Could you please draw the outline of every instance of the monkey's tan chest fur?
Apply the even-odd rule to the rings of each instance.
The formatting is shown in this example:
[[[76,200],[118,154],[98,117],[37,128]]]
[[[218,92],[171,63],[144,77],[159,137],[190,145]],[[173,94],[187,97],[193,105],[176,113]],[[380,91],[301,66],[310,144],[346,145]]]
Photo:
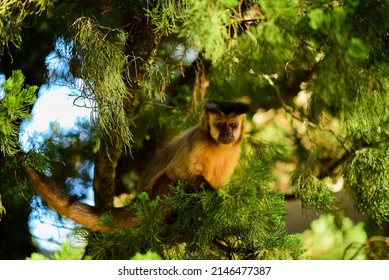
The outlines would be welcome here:
[[[240,146],[238,145],[234,146],[220,145],[216,147],[210,147],[204,148],[200,147],[194,151],[190,160],[192,161],[193,170],[190,170],[194,176],[202,175],[213,188],[219,188],[228,181],[232,174],[237,164],[239,158],[240,152]]]

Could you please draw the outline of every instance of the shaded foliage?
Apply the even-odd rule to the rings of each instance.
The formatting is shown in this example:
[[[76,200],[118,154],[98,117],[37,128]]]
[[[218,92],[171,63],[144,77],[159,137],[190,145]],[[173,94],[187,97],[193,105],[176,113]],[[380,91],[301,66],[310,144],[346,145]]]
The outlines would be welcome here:
[[[248,128],[245,155],[256,154],[254,158],[244,157],[230,184],[217,192],[201,188],[195,193],[183,193],[183,182],[175,187],[175,196],[152,202],[142,193],[127,206],[138,214],[139,225],[115,235],[91,234],[87,253],[96,258],[129,258],[137,252],[154,251],[164,258],[300,258],[302,254],[300,239],[284,232],[285,200],[277,188],[300,199],[304,208],[335,215],[339,227],[342,220],[342,201],[336,199],[333,181],[341,181],[354,201],[356,209],[383,225],[388,221],[388,137],[389,101],[388,86],[389,6],[385,1],[371,0],[309,1],[227,0],[89,1],[12,0],[0,3],[0,72],[5,74],[7,79],[0,92],[0,195],[1,231],[3,244],[12,244],[11,239],[20,233],[27,235],[28,202],[32,194],[20,169],[21,161],[29,161],[32,166],[50,176],[62,187],[74,188],[80,181],[85,188],[93,186],[97,205],[107,209],[113,206],[114,197],[124,192],[134,193],[140,175],[155,154],[173,135],[197,123],[204,99],[246,101],[253,109],[248,115]],[[42,145],[31,144],[35,151],[26,157],[20,147],[18,136],[22,120],[29,118],[31,109],[36,100],[36,87],[46,83],[68,85],[77,104],[93,107],[91,121],[83,131],[88,137],[79,137],[77,132],[53,131],[53,136]],[[45,69],[46,57],[52,50],[51,57],[59,61],[61,67]],[[18,216],[18,229],[6,229],[4,220]],[[168,228],[164,227],[161,212],[174,209]],[[92,166],[94,171],[92,179],[86,169]],[[104,220],[110,223],[108,214]]]
[[[285,202],[281,193],[276,190],[270,188],[269,184],[272,179],[268,163],[263,155],[257,155],[248,160],[243,177],[235,180],[221,190],[217,191],[201,188],[193,192],[187,193],[184,182],[172,187],[175,194],[162,200],[149,201],[147,194],[142,193],[133,201],[129,202],[128,210],[135,213],[137,225],[127,230],[121,230],[114,236],[93,234],[89,254],[100,259],[130,258],[137,252],[154,251],[165,259],[302,259],[304,251],[300,238],[296,235],[288,235],[285,231],[285,225],[284,218],[286,213]],[[110,223],[110,219],[108,215],[102,222]],[[166,225],[165,214],[168,210],[169,218]]]

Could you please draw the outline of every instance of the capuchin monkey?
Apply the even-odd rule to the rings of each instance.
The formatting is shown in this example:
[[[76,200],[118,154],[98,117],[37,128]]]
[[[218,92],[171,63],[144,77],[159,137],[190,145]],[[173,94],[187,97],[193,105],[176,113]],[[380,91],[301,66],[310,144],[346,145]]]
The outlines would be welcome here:
[[[172,141],[157,155],[146,170],[140,182],[140,190],[146,191],[152,200],[157,196],[163,197],[170,194],[169,184],[179,181],[184,181],[188,185],[194,187],[199,186],[202,182],[214,189],[219,188],[228,181],[234,170],[238,161],[245,131],[245,113],[249,110],[249,106],[243,103],[221,102],[210,101],[204,104],[204,113],[201,123],[185,132]]]
[[[216,190],[223,186],[229,179],[237,165],[245,132],[245,114],[250,109],[247,104],[241,103],[208,101],[204,106],[204,112],[200,124],[188,130],[170,142],[154,159],[145,171],[140,181],[139,191],[147,191],[151,200],[158,196],[162,199],[166,196],[172,195],[171,184],[180,181],[185,182],[189,189],[197,189],[202,183]],[[114,233],[113,229],[100,224],[99,219],[104,214],[102,210],[77,201],[64,191],[60,189],[53,181],[25,163],[24,168],[26,175],[39,195],[53,208],[61,214],[94,231]],[[134,214],[123,208],[113,208],[112,213],[115,226],[125,228],[131,227],[134,223]]]

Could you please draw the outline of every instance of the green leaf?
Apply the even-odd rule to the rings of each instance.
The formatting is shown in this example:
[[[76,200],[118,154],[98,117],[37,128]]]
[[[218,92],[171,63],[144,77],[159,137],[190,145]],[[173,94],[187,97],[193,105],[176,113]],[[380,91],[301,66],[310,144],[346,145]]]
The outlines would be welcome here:
[[[31,254],[31,256],[26,258],[26,260],[49,260],[49,258],[45,257],[43,254],[34,252],[34,253]]]
[[[131,258],[131,260],[161,260],[161,258],[157,253],[150,251],[149,250],[146,254],[136,253],[134,257]]]
[[[364,229],[364,223],[359,223],[354,225],[352,220],[344,216],[338,226],[333,216],[326,214],[327,215],[322,215],[311,223],[311,229],[304,231],[302,235],[309,252],[313,259],[329,259],[333,260],[346,259],[365,259],[364,252],[359,248],[362,248],[367,239],[367,234]]]
[[[239,1],[237,0],[223,0],[221,1],[226,8],[232,8],[237,6],[238,4],[239,6]]]
[[[52,256],[52,259],[57,260],[80,260],[83,258],[85,250],[82,248],[73,247],[73,246],[68,243],[63,243],[61,246],[61,247],[60,251],[54,252]]]
[[[357,38],[352,38],[350,44],[348,45],[350,45],[347,51],[348,56],[354,58],[360,59],[364,59],[367,57],[368,53],[367,49],[364,44],[363,41]]]
[[[308,16],[310,20],[309,25],[310,23],[311,28],[315,30],[319,29],[322,25],[325,19],[325,15],[323,10],[321,9],[314,9],[308,13]]]

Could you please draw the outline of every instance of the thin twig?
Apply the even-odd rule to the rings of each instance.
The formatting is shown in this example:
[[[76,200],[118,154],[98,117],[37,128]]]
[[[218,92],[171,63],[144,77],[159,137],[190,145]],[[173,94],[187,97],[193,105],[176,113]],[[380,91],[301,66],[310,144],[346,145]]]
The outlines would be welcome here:
[[[168,105],[160,103],[150,102],[146,102],[143,104],[153,106],[157,106],[170,109],[177,109],[177,107],[175,106]]]

